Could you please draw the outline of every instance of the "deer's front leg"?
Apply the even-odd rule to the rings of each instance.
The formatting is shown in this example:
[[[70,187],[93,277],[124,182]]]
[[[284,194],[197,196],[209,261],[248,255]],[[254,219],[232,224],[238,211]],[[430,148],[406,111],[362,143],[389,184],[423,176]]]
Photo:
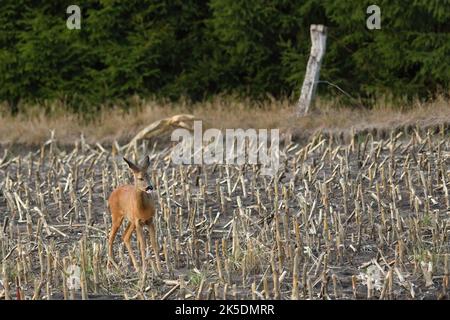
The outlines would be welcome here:
[[[125,231],[123,236],[123,240],[127,249],[134,267],[136,271],[139,271],[139,267],[135,258],[131,244],[131,238],[132,234],[135,229],[135,223],[133,222],[129,222],[127,227]]]
[[[136,227],[137,237],[140,249],[142,262],[143,271],[147,270],[146,269],[145,256],[145,240],[143,236],[143,230],[140,221],[136,221],[135,225]]]
[[[159,246],[157,242],[155,227],[153,221],[153,219],[152,219],[148,221],[147,224],[149,230],[149,234],[151,243],[155,256],[157,269],[158,269],[158,272],[161,272],[161,268],[159,254]]]

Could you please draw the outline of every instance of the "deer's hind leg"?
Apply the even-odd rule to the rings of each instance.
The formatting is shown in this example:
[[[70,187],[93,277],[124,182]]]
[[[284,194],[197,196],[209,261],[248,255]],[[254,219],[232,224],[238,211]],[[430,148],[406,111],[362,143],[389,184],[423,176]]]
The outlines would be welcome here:
[[[135,224],[129,221],[126,229],[123,235],[123,240],[128,251],[134,267],[137,270],[135,271],[139,270],[139,268],[131,246],[131,238],[132,234],[135,229]]]

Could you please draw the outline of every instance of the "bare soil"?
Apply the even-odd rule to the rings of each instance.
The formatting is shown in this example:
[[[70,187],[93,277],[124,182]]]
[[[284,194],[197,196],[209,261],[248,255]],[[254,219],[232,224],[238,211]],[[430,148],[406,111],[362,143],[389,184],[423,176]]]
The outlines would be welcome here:
[[[111,219],[105,201],[114,187],[132,180],[122,156],[80,140],[72,147],[52,141],[37,148],[14,147],[0,150],[0,252],[1,269],[0,298],[43,299],[81,298],[85,293],[89,299],[218,299],[443,299],[448,297],[448,267],[450,219],[449,195],[450,183],[450,139],[445,131],[410,128],[409,132],[388,132],[384,138],[368,132],[346,138],[319,133],[302,142],[285,142],[280,154],[280,170],[275,177],[261,175],[260,167],[252,165],[172,165],[170,154],[172,148],[167,144],[156,149],[150,144],[145,144],[129,157],[139,159],[148,153],[151,158],[151,169],[158,206],[157,231],[161,249],[162,271],[159,275],[154,268],[154,254],[148,245],[145,273],[135,271],[121,240],[122,228],[113,247],[118,268],[107,269],[107,239]],[[82,288],[71,291],[66,288],[68,264],[81,267]],[[133,236],[134,253],[139,257],[135,241]]]

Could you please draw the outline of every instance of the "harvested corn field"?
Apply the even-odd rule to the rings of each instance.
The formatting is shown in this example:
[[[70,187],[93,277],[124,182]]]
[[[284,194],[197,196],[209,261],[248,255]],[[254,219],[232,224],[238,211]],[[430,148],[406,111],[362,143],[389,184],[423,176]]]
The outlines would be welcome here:
[[[126,155],[136,161],[149,154],[151,179],[155,188],[154,195],[157,206],[156,230],[160,249],[161,271],[156,268],[154,252],[147,241],[146,269],[136,272],[121,238],[125,227],[121,228],[114,244],[116,265],[108,266],[108,236],[111,226],[111,217],[107,205],[108,196],[115,187],[132,181],[129,169],[115,148],[86,143],[82,138],[72,147],[59,147],[55,137],[37,149],[2,150],[0,162],[0,255],[1,267],[0,299],[442,299],[448,296],[449,277],[450,185],[450,139],[443,128],[431,131],[393,132],[384,139],[368,135],[355,135],[349,142],[324,134],[316,134],[306,143],[280,146],[280,168],[275,176],[265,176],[258,165],[174,165],[171,160],[172,146],[156,147],[143,143]],[[134,234],[132,240],[133,250],[138,253]]]

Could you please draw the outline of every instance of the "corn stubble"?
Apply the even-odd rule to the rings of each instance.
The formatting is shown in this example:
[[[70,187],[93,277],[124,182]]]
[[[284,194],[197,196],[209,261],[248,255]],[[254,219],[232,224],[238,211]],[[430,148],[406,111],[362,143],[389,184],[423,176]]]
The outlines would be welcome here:
[[[89,146],[82,137],[70,150],[59,150],[54,136],[35,152],[12,154],[5,150],[0,162],[2,194],[0,198],[0,299],[338,299],[446,299],[449,291],[449,234],[450,142],[444,131],[415,129],[412,133],[396,132],[383,139],[371,135],[355,136],[349,141],[340,141],[338,137],[317,134],[305,145],[289,144],[281,148],[279,173],[274,177],[260,175],[260,167],[253,165],[236,165],[174,166],[170,160],[171,147],[156,149],[145,144],[131,151],[130,158],[135,160],[150,153],[152,176],[158,204],[156,227],[160,245],[162,273],[156,271],[154,253],[147,244],[147,267],[145,274],[135,272],[121,241],[115,243],[116,267],[107,268],[107,236],[111,224],[106,199],[115,186],[131,181],[127,169],[120,157],[98,144]],[[132,246],[137,249],[135,237]]]

